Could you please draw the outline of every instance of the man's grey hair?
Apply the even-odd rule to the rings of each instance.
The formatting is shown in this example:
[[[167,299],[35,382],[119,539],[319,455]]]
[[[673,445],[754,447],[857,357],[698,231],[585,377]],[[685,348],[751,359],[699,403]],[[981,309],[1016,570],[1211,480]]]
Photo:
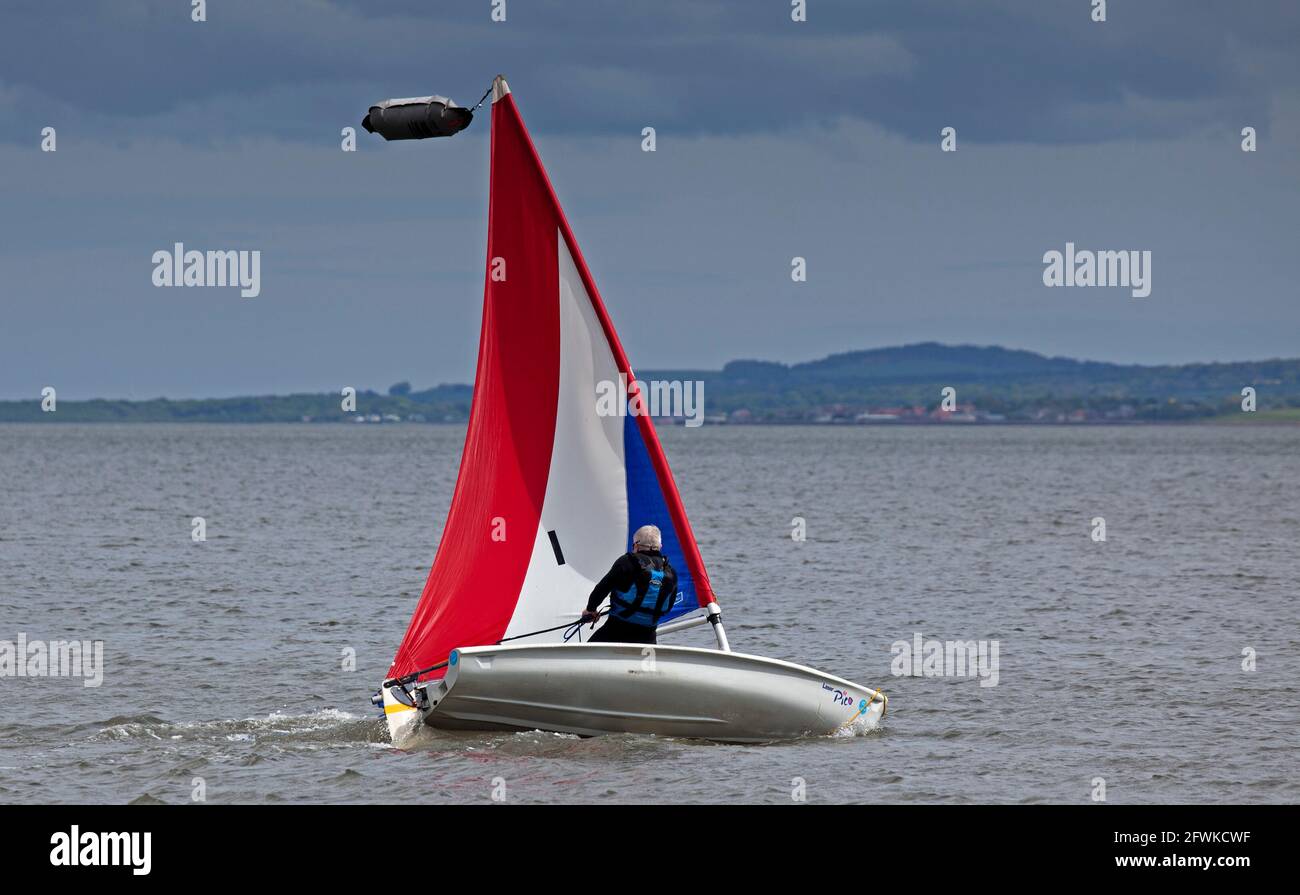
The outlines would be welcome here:
[[[646,547],[656,550],[660,550],[662,546],[662,538],[660,529],[656,526],[652,525],[645,525],[636,530],[633,536],[633,547]]]

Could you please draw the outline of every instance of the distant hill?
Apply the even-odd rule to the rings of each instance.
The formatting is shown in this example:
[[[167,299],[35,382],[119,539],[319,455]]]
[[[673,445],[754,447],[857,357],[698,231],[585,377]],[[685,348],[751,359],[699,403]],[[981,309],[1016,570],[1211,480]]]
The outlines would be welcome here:
[[[1055,422],[1072,421],[1180,420],[1240,414],[1241,390],[1248,385],[1256,389],[1260,418],[1285,419],[1300,415],[1300,359],[1156,366],[1124,365],[1047,356],[1024,350],[924,343],[841,353],[819,360],[791,365],[761,360],[735,360],[718,370],[639,371],[641,379],[703,380],[706,412],[715,421],[745,422],[942,421],[946,420]],[[0,421],[50,421],[357,422],[458,422],[467,420],[473,387],[454,383],[415,392],[402,382],[384,394],[368,391],[357,394],[357,413],[344,413],[337,393],[219,399],[127,401],[60,401],[56,414],[42,413],[38,400],[0,402]],[[955,388],[958,414],[939,413],[942,388]]]
[[[1128,418],[1127,405],[1135,418],[1181,418],[1212,415],[1230,410],[1239,412],[1242,387],[1256,387],[1260,408],[1300,407],[1300,359],[1156,366],[1126,365],[1072,359],[998,347],[952,346],[930,342],[896,347],[848,352],[809,362],[790,365],[760,360],[734,360],[718,371],[640,371],[642,379],[703,379],[708,413],[732,413],[747,409],[754,418],[776,420],[805,415],[813,408],[826,412],[841,404],[846,411],[918,406],[936,410],[942,387],[954,387],[959,402],[974,404],[977,409],[1018,419],[1034,419],[1039,412],[1116,412],[1111,418]]]

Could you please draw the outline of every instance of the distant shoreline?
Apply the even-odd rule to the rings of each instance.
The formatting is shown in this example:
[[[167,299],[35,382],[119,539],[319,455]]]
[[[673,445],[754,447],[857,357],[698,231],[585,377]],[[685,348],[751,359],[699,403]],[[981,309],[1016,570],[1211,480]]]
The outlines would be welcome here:
[[[650,397],[648,407],[669,425],[688,415],[697,423],[736,425],[1000,426],[1007,425],[1122,425],[1221,421],[1300,422],[1300,359],[1153,366],[1127,365],[1046,356],[1029,351],[934,342],[843,353],[794,365],[758,360],[734,360],[715,370],[641,370],[638,380]],[[130,422],[463,424],[470,414],[474,389],[471,384],[443,384],[420,390],[400,381],[383,393],[340,385],[339,391],[201,399],[59,400],[53,384],[27,400],[0,401],[0,422],[36,422],[52,416],[67,422]],[[627,383],[621,383],[614,406],[626,400]],[[55,410],[46,413],[45,393]]]
[[[707,421],[700,427],[745,429],[757,428],[914,429],[1065,428],[1118,428],[1188,426],[1236,426],[1245,425],[1283,427],[1300,425],[1300,409],[1293,412],[1263,411],[1248,413],[1167,420],[1149,419],[1122,420],[1036,421],[1031,420],[971,421],[956,422],[935,420],[891,423],[879,421],[814,422],[809,420],[732,422]],[[196,426],[264,426],[315,427],[338,426],[350,428],[435,427],[465,427],[469,420],[448,420],[413,422],[356,423],[346,420],[315,420],[311,421],[179,419],[116,420],[56,419],[51,414],[41,419],[0,419],[0,426],[82,425],[95,426],[125,425],[130,426],[169,425]],[[686,428],[680,419],[655,418],[656,427]]]

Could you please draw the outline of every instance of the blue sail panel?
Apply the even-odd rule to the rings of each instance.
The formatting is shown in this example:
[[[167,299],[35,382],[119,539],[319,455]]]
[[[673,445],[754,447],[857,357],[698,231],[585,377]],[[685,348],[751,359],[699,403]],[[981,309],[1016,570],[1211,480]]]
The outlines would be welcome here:
[[[662,534],[662,551],[678,576],[678,591],[671,611],[661,620],[662,624],[700,608],[694,582],[681,547],[681,541],[672,521],[668,505],[635,416],[629,411],[624,420],[624,458],[626,473],[628,508],[628,551],[632,550],[631,538],[639,527],[649,524],[657,526]]]

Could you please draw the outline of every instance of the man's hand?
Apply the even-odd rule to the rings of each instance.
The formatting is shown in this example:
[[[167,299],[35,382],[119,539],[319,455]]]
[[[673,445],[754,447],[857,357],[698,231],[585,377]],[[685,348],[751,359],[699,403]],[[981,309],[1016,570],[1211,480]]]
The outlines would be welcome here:
[[[581,617],[581,621],[585,623],[589,621],[593,624],[600,618],[599,613],[589,610],[583,610]]]

